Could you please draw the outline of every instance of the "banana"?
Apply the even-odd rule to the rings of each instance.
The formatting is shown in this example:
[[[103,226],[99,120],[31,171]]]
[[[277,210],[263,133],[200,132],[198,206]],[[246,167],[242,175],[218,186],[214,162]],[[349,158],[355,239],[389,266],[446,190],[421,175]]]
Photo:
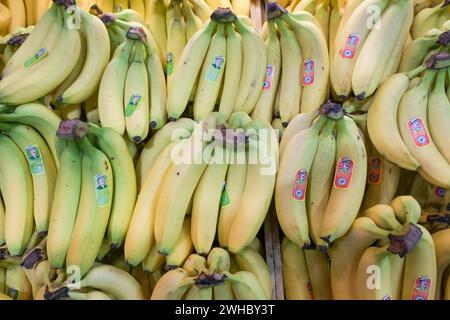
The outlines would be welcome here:
[[[26,25],[29,26],[35,25],[34,15],[35,7],[35,3],[38,1],[30,0],[24,0],[25,7],[26,11]]]
[[[419,241],[413,249],[406,255],[404,268],[402,290],[401,296],[402,300],[434,300],[437,286],[437,266],[435,248],[432,237],[428,231],[424,227],[417,225],[422,230],[422,235]]]
[[[330,62],[331,62],[333,57],[335,45],[335,41],[340,22],[343,12],[343,11],[340,6],[339,0],[330,0],[330,9],[331,9],[329,21],[328,40],[328,46],[329,50]]]
[[[44,233],[48,232],[48,226],[50,218],[51,205],[53,201],[53,195],[57,173],[56,166],[49,148],[44,140],[35,130],[28,126],[14,124],[0,123],[0,129],[12,138],[12,139],[22,151],[26,158],[32,175],[34,195],[34,208],[33,212],[35,220],[36,227],[39,232]]]
[[[183,270],[185,270],[189,276],[194,277],[192,276],[197,276],[203,272],[208,269],[207,264],[207,259],[204,257],[197,254],[191,254],[186,260],[183,265]],[[214,252],[215,248],[211,251]]]
[[[395,72],[398,65],[400,54],[394,54],[396,46],[403,48],[408,30],[410,29],[413,19],[413,0],[402,0],[389,5],[379,21],[381,27],[371,31],[366,40],[357,59],[352,76],[352,88],[355,96],[359,99],[371,96],[381,82],[391,74],[384,74],[386,70]],[[392,61],[396,62],[390,68],[389,66]],[[383,42],[383,46],[379,45]]]
[[[256,275],[251,272],[245,271],[239,271],[233,274],[225,272],[226,277],[226,281],[230,281],[234,294],[237,300],[267,300],[266,294],[262,285],[258,279]]]
[[[125,83],[123,106],[124,105],[125,122],[127,134],[130,140],[137,144],[144,140],[147,136],[149,131],[149,119],[150,109],[149,105],[150,99],[148,75],[145,62],[146,56],[146,52],[144,44],[140,41],[136,41],[135,46],[135,54],[127,73]]]
[[[270,300],[272,296],[272,283],[268,267],[262,256],[254,249],[249,247],[247,247],[242,250],[234,255],[234,259],[235,259],[238,265],[240,270],[245,271],[255,274],[263,288],[265,293],[265,299]]]
[[[378,204],[389,204],[394,197],[400,181],[400,167],[381,156],[376,154],[370,157],[369,162],[367,185],[362,205],[360,210],[364,210]]]
[[[213,286],[213,300],[234,300],[235,298],[231,284],[227,281],[222,282],[224,283]],[[230,263],[230,258],[228,252],[220,250],[222,252],[221,255],[225,255],[225,252],[228,256],[228,263],[218,263],[214,271],[221,276],[225,272],[229,271]],[[208,257],[213,256],[213,253],[217,251],[217,247],[211,250],[211,251]]]
[[[320,229],[323,222],[323,214],[327,206],[332,184],[334,174],[336,153],[336,141],[333,133],[334,127],[334,121],[329,121],[318,137],[318,144],[315,156],[311,166],[309,181],[307,188],[306,201],[306,210],[308,219],[309,231],[311,239],[316,245],[319,241]]]
[[[5,214],[6,214],[5,210],[5,206],[2,199],[1,194],[0,197],[0,241],[1,245],[4,245],[5,243]],[[4,292],[3,291],[0,286],[0,292]]]
[[[106,68],[100,83],[98,99],[98,106],[100,121],[103,127],[109,127],[115,129],[119,134],[123,135],[125,131],[124,102],[124,91],[129,64],[130,55],[134,46],[134,42],[127,39],[125,43],[118,47],[116,56],[112,58],[112,59]]]
[[[29,103],[12,108],[6,107],[5,109],[0,111],[0,121],[3,122],[24,124],[32,127],[38,131],[47,143],[51,151],[57,166],[59,165],[58,159],[65,146],[65,141],[57,138],[56,133],[61,120],[54,112],[50,109],[39,103]]]
[[[23,0],[4,0],[5,4],[10,10],[13,14],[12,13],[11,21],[9,27],[9,32],[10,34],[14,32],[18,27],[26,27],[26,19],[27,17],[26,12],[26,8],[24,3]]]
[[[185,23],[182,17],[180,4],[175,1],[171,1],[170,6],[173,6],[173,16],[171,20],[166,20],[169,24],[167,30],[167,56],[166,54],[167,64],[166,70],[167,78],[167,88],[170,96],[172,89],[172,83],[174,75],[177,71],[178,67],[182,62],[182,55],[187,42],[186,39]],[[178,87],[176,87],[175,91],[178,91]]]
[[[191,231],[192,242],[197,253],[201,255],[207,255],[211,249],[216,235],[217,224],[221,197],[228,168],[228,164],[218,153],[214,153],[214,160],[208,165],[198,183],[193,196]],[[222,153],[225,150],[220,147],[215,150],[222,149]]]
[[[267,58],[267,65],[265,79],[262,92],[254,109],[251,115],[253,119],[269,122],[271,122],[274,108],[275,101],[280,80],[282,56],[280,46],[280,40],[278,39],[276,27],[274,21],[269,21],[268,26],[268,37],[265,43],[266,44]]]
[[[444,229],[433,234],[432,236],[435,248],[437,265],[437,271],[435,289],[436,287],[436,299],[442,299],[444,291],[447,292],[445,287],[445,283],[443,283],[445,270],[448,269],[450,262],[450,255],[449,248],[448,244],[450,240],[450,229]]]
[[[415,15],[414,21],[411,27],[411,35],[413,40],[422,37],[429,30],[435,27],[440,27],[438,20],[440,13],[449,9],[445,7],[447,6],[436,5],[428,8],[425,8]]]
[[[46,11],[37,24],[32,33],[17,51],[15,55],[11,58],[5,66],[2,72],[2,77],[4,78],[21,68],[25,62],[27,60],[33,55],[37,53],[43,47],[40,45],[44,44],[47,37],[51,36],[50,30],[56,30],[54,32],[58,30],[58,26],[60,15],[60,10],[57,4],[53,4],[50,10]]]
[[[275,189],[275,202],[277,217],[284,234],[301,248],[310,246],[311,244],[309,236],[308,221],[306,206],[307,200],[307,188],[312,165],[318,147],[319,133],[326,120],[323,116],[317,123],[310,128],[301,131],[294,136],[288,144],[280,162],[280,169],[277,177]],[[333,127],[333,122],[329,120],[327,127]]]
[[[367,127],[370,138],[374,146],[379,153],[388,160],[402,168],[415,171],[420,165],[408,148],[401,136],[397,120],[399,104],[408,88],[409,76],[404,73],[398,73],[388,78],[381,86],[378,90],[375,95],[367,116]]]
[[[192,0],[189,2],[191,2],[194,8],[195,13],[204,21],[207,21],[212,13],[212,11],[213,11],[205,1],[206,0]]]
[[[294,135],[298,132],[305,129],[309,128],[312,124],[314,120],[318,115],[318,111],[313,113],[302,113],[293,118],[287,126],[280,143],[280,156],[282,156],[285,150],[287,145]]]
[[[114,0],[114,12],[120,12],[124,10],[128,9],[128,0]]]
[[[0,84],[0,102],[7,104],[21,104],[36,100],[57,88],[67,77],[76,65],[81,48],[81,42],[80,33],[75,29],[66,25],[70,15],[63,10],[64,22],[61,22],[60,31],[58,39],[51,49],[53,58],[45,59],[41,63],[37,63],[41,52],[37,54],[25,62],[23,67],[2,80]],[[68,59],[67,56],[74,57],[74,59]],[[48,77],[47,74],[52,74],[52,77]]]
[[[218,114],[212,114],[206,120],[199,123],[189,139],[177,146],[177,148],[172,154],[171,162],[163,182],[160,186],[160,190],[156,209],[155,226],[155,236],[159,252],[166,255],[170,253],[176,241],[176,236],[181,230],[183,220],[196,186],[208,164],[204,160],[208,153],[212,151],[208,148],[204,153],[203,149],[208,143],[204,138],[208,130],[215,127],[218,123],[224,123],[223,119],[219,120],[214,117]],[[173,190],[184,190],[177,197],[177,201],[173,201],[172,196]]]
[[[148,254],[142,262],[142,264],[144,271],[152,273],[161,270],[166,260],[166,256],[160,255],[157,251],[157,247],[158,246],[154,245],[153,246]]]
[[[186,39],[186,41],[189,41],[192,36],[202,27],[203,23],[203,21],[197,16],[195,14],[188,1],[187,0],[183,0],[182,3],[182,11],[183,17],[185,21]]]
[[[430,51],[438,47],[437,41],[441,30],[433,29],[428,33],[422,37],[415,39],[403,49],[402,57],[399,65],[398,72],[407,72],[412,70],[416,68],[422,64],[425,58]]]
[[[111,209],[114,187],[111,165],[107,157],[104,153],[97,149],[86,138],[82,138],[77,142],[83,153],[82,162],[82,179],[80,199],[77,215],[66,257],[66,266],[78,266],[80,270],[80,275],[83,276],[92,267],[107,229]]]
[[[89,271],[81,280],[79,283],[82,289],[87,287],[102,291],[107,294],[121,300],[144,300],[144,293],[139,283],[128,273],[114,266],[102,264],[98,264],[91,269]]]
[[[332,88],[338,97],[343,100],[349,95],[352,89],[352,76],[356,68],[356,64],[361,53],[367,38],[378,21],[371,21],[377,19],[368,19],[367,13],[375,9],[381,14],[386,8],[389,2],[388,0],[372,0],[366,1],[354,0],[352,6],[347,7],[343,14],[339,27],[336,33],[334,52],[330,68],[330,79]]]
[[[450,103],[446,94],[445,85],[447,70],[444,69],[439,71],[434,87],[429,96],[427,111],[428,118],[431,135],[438,149],[445,159],[450,163],[450,153],[446,145],[446,140],[450,135],[450,131],[447,124],[449,123],[450,117]]]
[[[233,11],[234,12],[239,15],[243,15],[250,16],[251,0],[231,0],[232,7]]]
[[[48,258],[52,267],[57,268],[62,268],[64,263],[69,245],[73,227],[75,223],[81,190],[81,161],[82,155],[80,150],[74,142],[68,142],[68,146],[65,148],[61,157],[61,165],[58,174],[55,187],[54,199],[51,210],[48,234],[47,249]]]
[[[110,128],[97,128],[91,125],[89,128],[89,134],[93,136],[96,143],[99,147],[101,151],[105,153],[111,163],[115,188],[113,194],[112,207],[107,230],[107,235],[109,243],[112,248],[119,248],[124,241],[132,215],[137,196],[137,191],[136,176],[132,157],[127,151],[127,147],[126,143],[120,135],[114,130]]]
[[[364,195],[364,191],[367,174],[367,157],[365,147],[357,127],[355,123],[349,118],[345,117],[336,122],[336,168],[333,186],[323,219],[323,224],[320,233],[320,239],[329,244],[346,233],[355,219],[361,204]]]
[[[278,167],[278,156],[279,156],[277,135],[269,123],[259,122],[254,120],[247,128],[249,134],[256,134],[256,137],[249,137],[249,157],[246,180],[246,184],[243,192],[242,197],[230,230],[228,244],[229,250],[234,253],[238,252],[250,243],[255,237],[263,222],[269,208],[275,185],[276,175]],[[247,226],[245,230],[241,229],[243,225]]]
[[[196,285],[194,283],[189,289],[183,297],[183,300],[196,300],[200,301],[203,300],[212,300],[213,292],[213,287],[200,288]]]
[[[77,104],[85,101],[97,91],[103,73],[108,64],[110,57],[110,44],[108,34],[105,26],[99,18],[86,12],[81,9],[81,33],[85,36],[87,44],[87,50],[84,65],[80,73],[77,78],[57,99],[58,103],[73,104]]]
[[[421,82],[418,86],[407,91],[400,102],[398,113],[398,125],[402,137],[409,150],[418,161],[424,173],[432,179],[431,183],[444,188],[450,188],[450,166],[448,162],[439,151],[430,134],[427,115],[428,91],[437,71],[432,70],[428,70],[423,77]]]
[[[331,288],[328,257],[326,254],[315,248],[313,249],[305,249],[303,250],[306,262],[306,264],[310,281],[310,285],[312,292],[312,296],[314,300],[331,300]]]
[[[192,226],[191,219],[192,218],[186,217],[183,223],[182,229],[180,233],[176,243],[173,249],[170,254],[166,258],[166,268],[170,269],[182,266],[185,261],[190,255],[194,248],[191,238],[192,237],[190,231]]]
[[[193,110],[194,120],[199,121],[203,119],[213,111],[218,97],[227,62],[226,59],[227,52],[226,51],[227,47],[223,24],[219,24],[216,32],[212,39],[201,70],[195,98]]]
[[[0,133],[0,188],[5,207],[5,237],[8,250],[11,256],[18,256],[22,254],[28,241],[31,236],[33,225],[33,185],[31,173],[26,159],[23,153],[10,138]]]
[[[143,18],[145,18],[145,1],[143,0],[130,0],[129,3],[130,9],[134,10],[135,11]]]
[[[279,100],[280,108],[279,110],[281,119],[283,123],[287,123],[300,112],[300,104],[302,92],[302,86],[300,86],[301,69],[303,60],[302,55],[302,50],[294,32],[290,29],[283,20],[279,19],[276,23],[280,34],[280,44],[282,59],[282,67],[280,83],[280,93]]]
[[[222,97],[220,100],[219,111],[224,115],[226,119],[229,119],[233,111],[236,96],[239,89],[240,76],[242,68],[243,59],[242,54],[242,43],[241,36],[235,30],[232,24],[226,24],[226,65],[223,83],[223,88]]]
[[[97,290],[92,290],[85,293],[83,292],[69,291],[68,296],[69,300],[97,300],[95,301],[104,300],[113,300],[113,298],[109,295],[101,291]]]
[[[33,300],[32,293],[32,288],[30,283],[27,278],[23,268],[20,266],[11,266],[7,268],[6,275],[6,287],[5,289],[8,296],[15,300]]]
[[[96,93],[89,98],[83,103],[83,107],[84,113],[86,117],[87,122],[91,124],[99,125],[100,123],[99,115],[98,110],[98,90]]]
[[[313,300],[313,293],[306,263],[304,251],[294,243],[290,241],[287,237],[284,237],[281,248],[283,267],[283,279],[285,295],[287,300]]]
[[[245,151],[245,147],[242,145],[236,145],[236,154],[232,161],[230,162],[226,177],[225,183],[220,201],[220,207],[217,231],[218,239],[221,247],[228,248],[228,244],[230,231],[235,215],[236,216],[242,197],[243,192],[246,184],[247,170],[247,164],[239,161],[240,158],[246,160]]]
[[[397,221],[395,213],[393,208],[386,204],[379,204],[371,207],[363,211],[361,215],[362,216],[371,218],[376,224],[380,228],[387,230],[397,231],[401,230],[403,226]]]
[[[165,62],[165,56],[164,56],[167,51],[167,41],[166,18],[166,9],[165,0],[145,0],[146,9],[145,20],[154,37],[158,47],[161,54],[161,62]]]
[[[217,26],[217,22],[211,20],[189,40],[179,60],[179,67],[176,73],[173,74],[172,85],[177,90],[169,91],[168,94],[167,108],[169,120],[175,120],[179,118],[184,111],[188,103],[190,95],[194,86],[195,81],[201,69],[203,62],[208,50],[212,35]]]
[[[391,266],[389,256],[390,254],[386,247],[379,247],[371,246],[365,250],[361,257],[357,267],[355,283],[355,297],[359,300],[391,300],[393,295],[392,293],[391,278]]]
[[[187,291],[192,284],[193,286],[195,282],[194,278],[190,277],[184,269],[179,268],[170,271],[163,275],[154,288],[152,293],[151,300],[180,300]]]
[[[243,64],[240,83],[235,102],[235,111],[243,111],[250,113],[254,108],[261,94],[265,78],[267,63],[267,55],[263,39],[255,29],[246,25],[243,21],[242,17],[237,17],[234,23],[238,32],[240,33],[242,38],[243,60]]]
[[[316,0],[299,0],[301,1],[297,1],[297,3],[293,10],[293,12],[306,11],[312,14],[313,14],[316,6]]]
[[[3,36],[7,34],[9,29],[9,26],[11,22],[12,17],[11,12],[7,6],[6,6],[2,3],[0,3],[0,35]]]
[[[154,224],[157,211],[158,198],[160,193],[160,187],[163,183],[166,175],[171,165],[171,160],[172,150],[178,142],[174,142],[163,149],[160,154],[156,159],[144,181],[143,185],[138,195],[136,203],[129,225],[126,237],[124,250],[125,254],[125,258],[128,263],[134,266],[138,265],[148,254],[153,256],[157,253],[151,253],[150,250],[155,251],[154,238]]]
[[[346,299],[355,299],[354,279],[359,261],[364,251],[373,243],[378,239],[387,239],[389,232],[380,228],[369,217],[359,217],[354,222],[348,233],[334,243],[329,249],[329,254],[331,262],[330,268],[330,272],[332,292],[333,299],[339,300]]]
[[[330,0],[325,0],[319,3],[316,3],[315,11],[314,12],[314,16],[318,21],[321,27],[321,30],[325,38],[327,44],[328,44],[329,34],[330,15],[331,13]]]
[[[400,223],[417,223],[420,217],[421,213],[421,209],[419,203],[411,196],[399,196],[394,198],[389,205],[394,209],[395,215],[397,219]]]
[[[170,122],[157,131],[145,145],[142,150],[136,165],[136,170],[139,190],[141,189],[145,179],[146,178],[151,167],[156,159],[165,147],[174,141],[189,137],[194,129],[195,122],[188,118],[182,118],[178,120]]]

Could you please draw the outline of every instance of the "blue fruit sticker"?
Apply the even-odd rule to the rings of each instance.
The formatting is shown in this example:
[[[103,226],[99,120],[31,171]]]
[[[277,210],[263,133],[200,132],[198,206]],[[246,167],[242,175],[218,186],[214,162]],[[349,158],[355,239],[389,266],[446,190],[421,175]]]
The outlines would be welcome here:
[[[109,202],[109,193],[108,180],[107,176],[106,176],[102,174],[97,174],[94,178],[95,187],[96,193],[96,197],[97,203],[99,207],[105,207]]]
[[[44,172],[44,166],[42,157],[41,152],[39,147],[35,145],[31,145],[27,147],[26,147],[25,151],[30,170],[33,176],[38,175],[42,175]]]

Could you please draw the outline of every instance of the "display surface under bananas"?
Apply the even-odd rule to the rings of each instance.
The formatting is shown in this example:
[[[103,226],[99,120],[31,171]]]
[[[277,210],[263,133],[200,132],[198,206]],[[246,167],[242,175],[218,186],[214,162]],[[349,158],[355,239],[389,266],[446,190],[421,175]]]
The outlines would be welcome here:
[[[145,299],[222,300],[273,299],[272,290],[283,285],[286,299],[325,300],[332,299],[417,300],[450,299],[450,157],[448,146],[450,139],[449,74],[450,8],[444,0],[282,0],[278,1],[222,0],[2,0],[0,10],[0,299],[12,300],[136,300]],[[260,228],[273,207],[282,232],[281,261],[270,261],[276,256]],[[266,228],[277,229],[270,218]]]

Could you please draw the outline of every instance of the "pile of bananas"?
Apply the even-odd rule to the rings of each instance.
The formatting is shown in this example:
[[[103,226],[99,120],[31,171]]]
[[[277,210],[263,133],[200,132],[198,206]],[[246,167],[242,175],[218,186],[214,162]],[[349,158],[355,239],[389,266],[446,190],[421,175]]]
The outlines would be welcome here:
[[[213,248],[206,258],[197,254],[193,254],[188,257],[182,267],[170,270],[160,278],[153,290],[151,298],[153,300],[230,300],[266,300],[271,299],[272,293],[272,284],[268,268],[264,260],[260,254],[255,248],[248,247],[238,253],[230,255],[227,251],[221,248]]]
[[[1,2],[0,3],[0,36],[4,36],[16,32],[18,28],[22,28],[35,25],[39,20],[43,14],[51,5],[52,1],[50,0],[6,0]]]

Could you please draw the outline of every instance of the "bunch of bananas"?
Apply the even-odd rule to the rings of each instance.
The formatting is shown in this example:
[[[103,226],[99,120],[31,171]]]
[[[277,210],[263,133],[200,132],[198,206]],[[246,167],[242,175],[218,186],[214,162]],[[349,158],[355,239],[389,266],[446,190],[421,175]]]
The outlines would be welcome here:
[[[175,65],[173,77],[168,91],[167,112],[170,120],[175,120],[181,117],[185,111],[190,100],[194,100],[192,111],[194,120],[202,120],[218,105],[218,110],[227,120],[234,111],[242,111],[249,113],[253,110],[263,89],[267,60],[266,52],[263,40],[249,18],[244,16],[237,16],[228,8],[219,8],[211,14],[211,19],[189,41],[183,51],[179,60]]]
[[[377,91],[367,114],[367,127],[370,138],[377,150],[390,161],[405,169],[418,171],[422,177],[433,185],[447,189],[450,187],[450,157],[446,147],[449,135],[448,128],[450,108],[446,87],[447,68],[437,69],[441,58],[447,61],[447,53],[432,56],[432,64],[416,81],[410,80],[427,68],[424,64],[408,73],[398,73],[388,78]]]
[[[139,179],[140,190],[125,242],[125,258],[128,263],[135,266],[142,262],[146,264],[153,264],[158,254],[167,256],[168,262],[173,254],[177,256],[178,247],[193,247],[198,254],[207,255],[213,246],[217,235],[220,246],[236,253],[251,243],[256,236],[264,220],[270,204],[274,186],[278,152],[278,145],[275,133],[268,123],[252,120],[246,113],[233,113],[229,125],[221,113],[213,113],[197,125],[191,120],[183,118],[168,124],[152,137],[142,152],[137,164],[137,175]],[[246,225],[245,231],[240,227]],[[181,191],[174,194],[173,190]]]
[[[299,112],[307,113],[319,109],[320,105],[324,103],[328,96],[329,76],[329,58],[326,40],[317,21],[310,13],[302,11],[298,14],[290,14],[277,3],[267,3],[267,10],[268,19],[266,47],[267,55],[267,69],[263,89],[252,114],[252,118],[272,122],[272,115],[281,119],[281,123],[286,126]]]
[[[302,248],[316,245],[326,247],[348,231],[357,215],[364,195],[367,172],[367,153],[360,131],[355,123],[350,117],[344,116],[342,107],[337,104],[329,103],[323,105],[319,117],[317,112],[306,114],[301,114],[292,120],[285,132],[280,144],[280,164],[275,189],[275,199],[276,211],[281,228],[288,239]]]
[[[0,35],[3,36],[7,34],[11,34],[17,30],[17,28],[22,28],[35,25],[39,20],[43,14],[50,6],[52,2],[51,0],[6,0],[1,2],[0,3]]]
[[[358,99],[363,99],[372,95],[380,84],[397,70],[402,54],[402,50],[407,40],[414,16],[414,9],[413,0],[396,1],[383,0],[375,1],[350,1],[344,11],[340,20],[334,41],[334,51],[331,55],[330,77],[333,94],[338,99],[346,99],[352,91]],[[369,12],[376,12],[371,16],[367,17]]]
[[[76,3],[72,1],[55,0],[52,6],[39,21],[33,31],[23,44],[5,65],[0,86],[0,102],[4,104],[17,105],[33,101],[50,94],[53,105],[58,108],[83,102],[95,93],[104,70],[109,60],[110,49],[108,36],[105,26],[98,18],[82,10],[78,12],[81,22],[76,20],[77,13],[67,9]]]
[[[216,247],[212,249],[206,258],[197,254],[190,255],[185,261],[182,267],[172,269],[163,275],[156,284],[153,290],[151,300],[235,300],[267,300],[271,298],[272,294],[272,284],[268,268],[263,258],[257,250],[251,247],[247,247],[236,254],[231,254],[224,249]]]

